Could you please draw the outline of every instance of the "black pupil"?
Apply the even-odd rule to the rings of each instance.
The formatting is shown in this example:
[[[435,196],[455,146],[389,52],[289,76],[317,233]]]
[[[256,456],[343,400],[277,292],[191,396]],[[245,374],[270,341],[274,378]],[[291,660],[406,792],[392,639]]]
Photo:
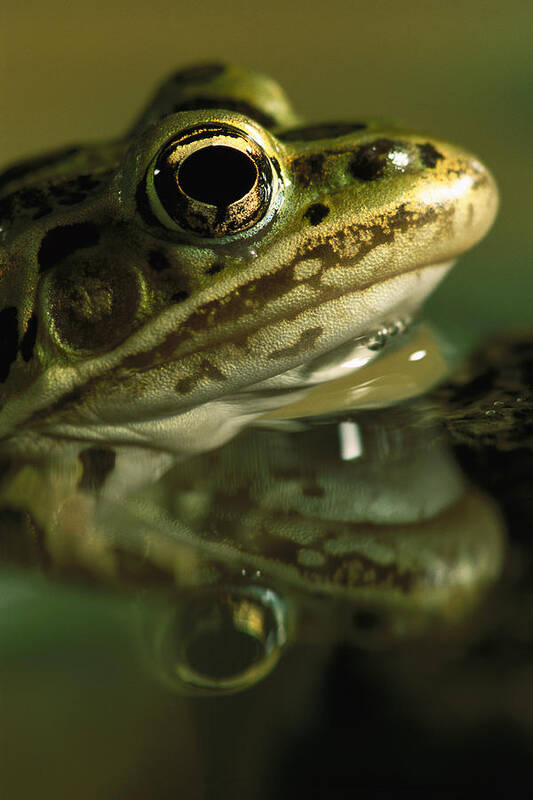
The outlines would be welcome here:
[[[257,169],[252,159],[244,153],[232,147],[214,145],[202,148],[189,156],[183,163],[179,170],[178,181],[182,191],[190,197],[201,202],[219,207],[225,207],[241,199],[252,189],[257,177]]]

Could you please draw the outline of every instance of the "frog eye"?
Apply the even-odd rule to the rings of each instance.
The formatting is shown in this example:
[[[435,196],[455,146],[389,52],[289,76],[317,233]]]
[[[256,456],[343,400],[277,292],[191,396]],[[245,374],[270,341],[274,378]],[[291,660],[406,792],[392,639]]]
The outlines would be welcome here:
[[[148,171],[146,184],[152,210],[160,222],[168,228],[185,230],[201,236],[218,238],[240,233],[251,228],[264,218],[270,206],[273,192],[274,172],[269,158],[257,142],[238,128],[220,123],[211,123],[200,128],[188,129],[162,149]]]

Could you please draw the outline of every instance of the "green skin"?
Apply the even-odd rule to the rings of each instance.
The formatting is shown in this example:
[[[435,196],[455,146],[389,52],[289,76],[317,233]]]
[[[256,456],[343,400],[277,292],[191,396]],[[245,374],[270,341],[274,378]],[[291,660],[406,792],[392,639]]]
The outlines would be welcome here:
[[[473,154],[439,139],[375,121],[308,125],[299,120],[278,85],[265,76],[230,65],[204,65],[179,72],[167,80],[124,140],[62,151],[17,165],[0,175],[0,330],[5,344],[0,365],[0,443],[7,462],[1,494],[6,513],[22,516],[31,542],[44,537],[47,555],[61,568],[79,567],[112,578],[119,568],[95,521],[102,490],[114,497],[160,475],[177,460],[217,447],[262,415],[293,401],[322,380],[344,374],[347,363],[365,364],[377,356],[376,335],[382,345],[403,327],[461,254],[479,241],[490,228],[497,209],[497,189],[490,173]],[[235,563],[226,550],[218,560]],[[295,566],[306,560],[296,553]]]
[[[286,401],[257,391],[240,398],[242,392],[259,383],[271,393],[284,387],[282,376],[350,341],[411,315],[448,270],[454,259],[486,235],[497,209],[497,191],[491,175],[473,155],[443,141],[376,122],[302,126],[279,87],[268,78],[238,67],[213,65],[182,71],[165,83],[136,126],[123,141],[72,150],[11,168],[2,179],[0,278],[3,335],[10,340],[2,365],[0,435],[6,448],[47,452],[60,439],[139,444],[182,454],[208,448],[235,434],[239,414],[249,419]],[[240,164],[256,168],[242,149],[253,150],[266,170],[242,199],[223,207],[193,200],[182,191],[175,153],[162,165],[171,175],[162,196],[153,174],[167,148],[187,131],[201,132],[214,123],[220,136],[200,139],[183,151],[187,157],[208,143],[241,149]],[[292,379],[292,391],[313,383],[312,372]],[[166,210],[179,202],[186,207],[174,220]],[[204,217],[204,225],[190,230],[191,220]],[[237,195],[249,188],[243,177]],[[230,126],[233,137],[224,136],[224,126]],[[218,215],[219,227],[208,224]]]

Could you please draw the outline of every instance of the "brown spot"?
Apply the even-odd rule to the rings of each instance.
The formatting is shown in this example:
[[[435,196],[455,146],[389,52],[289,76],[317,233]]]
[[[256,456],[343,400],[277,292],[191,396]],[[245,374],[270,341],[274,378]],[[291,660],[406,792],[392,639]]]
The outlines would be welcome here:
[[[190,393],[197,384],[198,380],[192,377],[188,377],[181,379],[176,383],[175,387],[176,393],[185,395]]]
[[[58,226],[48,231],[41,242],[38,254],[39,271],[42,272],[49,269],[79,249],[93,247],[99,243],[100,237],[100,227],[93,222],[83,222],[78,224]]]
[[[421,160],[426,167],[433,168],[435,167],[438,161],[444,159],[444,157],[430,142],[422,144],[418,144],[417,147],[419,151]]]
[[[171,295],[170,300],[173,303],[179,303],[187,299],[191,294],[186,290],[179,290]]]
[[[331,577],[333,582],[349,588],[374,586],[372,587],[387,587],[391,589],[398,590],[405,594],[409,592],[415,583],[416,575],[413,571],[401,571],[395,562],[386,565],[380,564],[360,554],[354,557],[341,556],[336,559],[338,564]]]
[[[315,226],[322,222],[324,218],[328,215],[330,210],[329,207],[321,203],[316,203],[309,206],[305,212],[303,216],[309,221],[311,225]]]
[[[306,187],[314,182],[322,179],[326,157],[323,153],[299,157],[293,160],[291,167],[297,181],[301,184]]]
[[[301,549],[301,544],[279,535],[272,534],[280,526],[293,522],[296,526],[301,520],[301,515],[295,511],[272,511],[266,523],[257,532],[253,543],[246,549],[258,551],[262,557],[296,567],[298,562],[298,555]]]
[[[226,380],[226,376],[212,363],[207,358],[203,358],[194,370],[194,374],[181,379],[176,383],[175,388],[179,394],[187,394],[194,390],[197,386],[206,381],[215,381],[222,382]]]
[[[302,332],[297,342],[292,345],[272,351],[267,357],[271,360],[296,356],[305,353],[313,348],[317,340],[323,333],[323,329],[320,325],[309,329]]]
[[[215,275],[221,272],[224,268],[224,264],[223,264],[219,262],[216,262],[209,267],[205,269],[205,274],[208,275]]]
[[[388,165],[391,163],[389,157],[394,151],[400,149],[405,150],[405,145],[401,142],[397,142],[386,138],[382,138],[360,146],[356,151],[354,156],[349,166],[349,171],[354,178],[364,181],[373,181],[383,176]]]

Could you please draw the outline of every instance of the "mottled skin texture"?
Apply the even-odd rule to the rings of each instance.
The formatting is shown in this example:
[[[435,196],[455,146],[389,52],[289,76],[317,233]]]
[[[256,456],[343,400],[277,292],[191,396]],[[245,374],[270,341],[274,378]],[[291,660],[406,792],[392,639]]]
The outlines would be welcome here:
[[[276,83],[244,69],[211,65],[178,73],[166,82],[132,131],[121,142],[69,150],[12,168],[2,178],[1,223],[3,247],[0,264],[1,326],[7,344],[2,354],[0,436],[11,443],[23,431],[25,451],[41,446],[40,435],[137,443],[181,452],[191,450],[191,432],[201,437],[206,421],[191,410],[297,367],[358,335],[367,335],[381,325],[412,313],[458,255],[482,237],[492,221],[498,200],[491,176],[474,156],[440,140],[369,121],[302,126]],[[200,144],[214,143],[242,156],[233,174],[244,205],[215,206],[191,200],[180,188],[175,142],[183,140],[184,131],[197,138],[185,153],[189,157]],[[262,169],[250,191],[244,169]],[[166,211],[178,203],[175,220]],[[248,400],[246,414],[259,411]],[[198,194],[210,195],[212,184]]]
[[[0,445],[4,456],[2,496],[5,530],[20,529],[20,538],[6,536],[6,551],[18,557],[116,579],[136,557],[136,546],[109,548],[96,522],[100,492],[131,490],[170,466],[174,458],[213,449],[268,410],[277,409],[320,380],[325,366],[339,370],[353,347],[364,363],[375,358],[391,333],[398,333],[458,257],[486,234],[497,210],[497,192],[491,174],[472,154],[444,141],[388,124],[360,120],[305,124],[292,109],[281,89],[271,79],[238,67],[214,64],[182,70],[167,80],[132,129],[120,141],[67,149],[13,166],[0,177]],[[323,585],[355,588],[358,580],[353,567],[339,561]],[[272,565],[299,569],[305,584],[311,556],[287,551],[286,557],[272,554]],[[395,562],[386,574],[362,567],[361,582],[392,585],[400,573]],[[173,544],[167,558],[203,567],[188,544]],[[226,550],[219,553],[219,568],[236,559]],[[255,538],[251,556],[261,550],[261,537]],[[243,558],[247,548],[240,541],[236,549]],[[262,560],[269,559],[267,536]]]

